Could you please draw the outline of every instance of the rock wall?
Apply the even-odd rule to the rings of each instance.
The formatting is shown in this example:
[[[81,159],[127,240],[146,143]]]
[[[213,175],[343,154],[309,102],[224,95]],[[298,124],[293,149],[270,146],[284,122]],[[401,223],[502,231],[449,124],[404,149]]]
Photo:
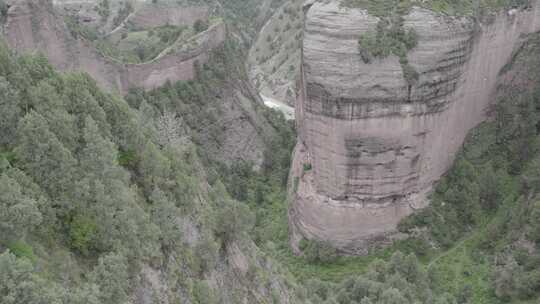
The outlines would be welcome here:
[[[4,31],[8,44],[19,52],[30,52],[41,51],[47,56],[52,64],[62,70],[80,70],[88,72],[102,86],[110,90],[115,90],[123,94],[131,87],[142,87],[148,90],[161,86],[167,81],[191,80],[195,73],[193,65],[196,61],[204,63],[208,60],[208,52],[224,42],[226,34],[226,29],[223,23],[216,24],[203,33],[193,37],[186,43],[192,47],[179,50],[171,49],[152,61],[140,64],[125,64],[104,56],[98,51],[86,40],[72,37],[63,20],[55,11],[50,0],[21,0],[11,2]]]
[[[208,20],[210,16],[208,7],[204,6],[179,6],[175,4],[167,3],[156,3],[139,3],[134,12],[129,15],[122,23],[107,34],[106,38],[115,41],[120,40],[123,33],[127,33],[129,29],[144,30],[168,25],[175,26],[193,26],[197,20]]]
[[[162,86],[168,81],[172,82],[193,79],[195,75],[194,64],[197,60],[201,64],[207,63],[211,50],[223,44],[226,37],[226,27],[222,22],[212,26],[207,30],[193,37],[183,45],[175,44],[152,61],[140,64],[125,64],[103,56],[87,40],[73,38],[63,21],[49,0],[11,0],[4,32],[9,46],[19,52],[32,52],[39,51],[46,55],[53,66],[65,71],[83,71],[89,73],[103,88],[123,94],[130,88],[137,87],[149,90]],[[220,120],[216,122],[223,131],[223,140],[217,143],[215,139],[210,138],[201,142],[210,155],[223,162],[230,163],[239,159],[252,161],[257,168],[262,165],[267,138],[273,135],[273,128],[261,115],[258,105],[263,103],[256,91],[244,79],[231,79],[230,83],[223,88],[216,88],[219,97],[218,102],[212,105],[220,114]]]
[[[473,19],[443,16],[421,8],[413,8],[405,18],[405,28],[414,28],[418,35],[418,46],[407,54],[409,62],[419,73],[420,77],[416,85],[409,87],[404,78],[399,60],[395,55],[366,65],[359,56],[357,41],[360,34],[374,30],[379,19],[368,14],[365,10],[340,8],[338,1],[311,4],[307,8],[302,56],[301,89],[298,95],[296,114],[299,135],[292,168],[291,204],[289,214],[293,249],[302,237],[330,242],[345,253],[362,254],[374,246],[386,243],[399,236],[395,231],[397,223],[404,217],[428,203],[425,196],[431,187],[450,166],[468,131],[487,117],[486,110],[491,101],[499,73],[529,33],[540,31],[540,1],[535,0],[530,9],[505,11],[477,24]],[[303,164],[311,164],[312,170],[305,170]]]
[[[132,25],[136,28],[144,29],[168,25],[183,26],[191,26],[198,20],[208,20],[209,16],[208,7],[198,6],[178,7],[178,5],[164,4],[158,4],[149,3],[145,4],[127,19],[126,22]]]

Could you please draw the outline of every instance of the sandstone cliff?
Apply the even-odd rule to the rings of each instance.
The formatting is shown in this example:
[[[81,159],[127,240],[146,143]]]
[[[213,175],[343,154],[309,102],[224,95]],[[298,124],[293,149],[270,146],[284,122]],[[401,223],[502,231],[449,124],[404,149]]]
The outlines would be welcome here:
[[[106,57],[99,52],[87,41],[81,38],[77,39],[72,37],[63,20],[55,10],[50,0],[23,0],[11,2],[4,31],[9,45],[19,52],[30,52],[41,51],[47,56],[52,64],[62,70],[82,70],[90,74],[99,84],[108,89],[124,93],[130,88],[137,87],[152,89],[160,86],[169,81],[188,80],[194,77],[194,64],[197,60],[201,64],[208,60],[208,52],[224,42],[226,29],[223,23],[216,24],[203,33],[191,38],[191,47],[179,50],[171,50],[148,62],[140,64],[125,64]],[[182,16],[173,15],[179,18]]]
[[[298,96],[296,114],[299,135],[291,173],[291,203],[290,210],[291,242],[294,248],[301,237],[329,242],[346,253],[363,254],[373,245],[384,243],[396,237],[395,228],[399,220],[428,203],[426,196],[432,185],[449,168],[468,131],[487,117],[486,111],[497,83],[499,72],[530,33],[540,31],[540,1],[533,1],[530,9],[502,11],[485,21],[476,22],[471,18],[445,16],[422,8],[413,8],[405,17],[404,28],[414,28],[418,35],[418,46],[408,53],[408,61],[420,75],[417,83],[410,87],[405,80],[398,57],[392,56],[366,64],[359,55],[357,41],[360,34],[373,30],[379,20],[362,9],[342,8],[337,1],[326,3],[317,2],[306,6],[305,37],[303,42],[301,82]]]
[[[195,75],[195,63],[203,64],[208,61],[212,51],[223,44],[227,36],[225,23],[219,22],[181,44],[175,44],[151,61],[139,64],[127,64],[104,56],[87,39],[73,37],[51,0],[11,0],[4,32],[8,45],[20,53],[42,52],[56,68],[65,71],[83,71],[88,73],[103,87],[113,92],[124,94],[131,88],[155,89],[163,85],[168,81],[191,80]],[[219,161],[228,162],[239,159],[254,161],[256,166],[262,164],[266,137],[273,132],[257,110],[257,104],[262,104],[262,100],[244,79],[235,79],[219,93],[220,102],[212,105],[222,113],[221,120],[215,123],[224,131],[224,140],[217,144],[213,141],[204,142],[206,147]],[[163,21],[153,19],[159,13],[154,9],[146,12],[143,7],[138,9],[128,19],[135,18],[139,26],[152,26],[142,21],[152,17],[152,25],[159,25]],[[178,13],[178,9],[164,16],[168,19],[181,24],[194,22],[193,18],[207,16],[208,11],[204,9],[195,9],[199,14],[187,16],[182,22],[183,13]],[[187,12],[193,12],[194,7],[187,7]]]
[[[128,28],[137,29],[148,29],[163,26],[193,26],[194,23],[199,20],[204,21],[210,18],[208,6],[183,6],[173,5],[170,3],[150,3],[142,2],[135,10],[134,12],[127,16],[125,20],[117,27],[106,34],[111,39],[120,39],[122,33],[128,32]]]

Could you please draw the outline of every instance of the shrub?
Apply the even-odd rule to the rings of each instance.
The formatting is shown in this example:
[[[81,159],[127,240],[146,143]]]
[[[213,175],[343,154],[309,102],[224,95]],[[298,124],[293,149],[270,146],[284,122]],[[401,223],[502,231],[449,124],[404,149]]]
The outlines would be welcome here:
[[[77,215],[71,221],[69,230],[70,242],[71,247],[77,250],[82,254],[87,255],[90,251],[94,249],[95,241],[97,234],[97,226],[95,220],[89,217],[81,215]]]
[[[411,27],[406,32],[403,27],[403,18],[399,17],[383,18],[377,24],[375,33],[366,33],[359,36],[358,43],[359,54],[364,63],[368,64],[372,62],[374,58],[378,58],[382,59],[387,57],[392,54],[398,57],[403,71],[404,78],[410,86],[414,85],[418,80],[419,76],[417,71],[413,67],[408,64],[407,56],[407,52],[411,50],[417,46],[418,42],[416,31]]]
[[[330,263],[335,261],[338,256],[337,251],[332,245],[327,242],[322,242],[314,240],[308,240],[304,239],[300,242],[299,246],[304,256],[309,262],[322,263]]]
[[[419,79],[419,73],[411,65],[407,64],[403,65],[402,66],[403,74],[405,79],[409,86],[410,84],[411,86],[417,83]]]
[[[37,258],[34,253],[33,250],[32,246],[22,241],[16,241],[9,243],[7,246],[12,253],[17,257],[22,257],[26,258],[32,262],[36,262]]]
[[[195,283],[194,287],[194,291],[195,303],[202,304],[214,304],[218,302],[214,293],[206,281],[199,281]]]
[[[254,222],[254,216],[246,204],[230,200],[226,200],[218,209],[216,217],[216,235],[222,239],[224,246],[242,237],[244,233],[248,232],[253,228]]]
[[[204,21],[200,19],[199,19],[193,24],[193,28],[196,33],[199,33],[204,31],[208,29],[209,26],[208,22]]]
[[[4,21],[7,16],[8,7],[4,0],[0,0],[0,20]]]

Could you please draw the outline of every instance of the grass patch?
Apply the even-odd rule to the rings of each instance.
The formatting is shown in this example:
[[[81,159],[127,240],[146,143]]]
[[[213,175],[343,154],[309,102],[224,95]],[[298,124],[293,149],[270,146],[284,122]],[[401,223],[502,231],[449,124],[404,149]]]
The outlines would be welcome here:
[[[37,257],[34,253],[32,246],[23,241],[14,241],[7,244],[7,248],[16,256],[20,258],[22,257],[26,258],[32,262],[32,263],[36,263]]]

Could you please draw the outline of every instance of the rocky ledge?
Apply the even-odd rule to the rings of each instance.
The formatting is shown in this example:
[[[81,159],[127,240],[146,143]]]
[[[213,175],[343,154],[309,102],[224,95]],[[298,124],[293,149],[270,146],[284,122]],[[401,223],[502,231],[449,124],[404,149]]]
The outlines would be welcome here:
[[[500,71],[527,38],[527,34],[540,31],[540,1],[534,0],[528,9],[501,11],[485,22],[475,22],[472,18],[447,16],[420,8],[414,8],[404,16],[403,28],[416,30],[419,44],[407,54],[408,63],[418,72],[418,80],[412,84],[406,81],[398,56],[392,56],[365,63],[359,54],[358,39],[360,35],[374,30],[380,18],[369,15],[366,10],[341,7],[338,0],[316,3],[306,4],[301,76],[296,111],[298,139],[291,171],[290,204],[289,216],[292,246],[297,250],[298,241],[303,238],[329,242],[346,254],[364,254],[372,247],[387,243],[400,235],[396,233],[396,226],[402,218],[427,205],[426,195],[433,185],[450,166],[468,131],[487,118],[486,110],[490,104]]]

